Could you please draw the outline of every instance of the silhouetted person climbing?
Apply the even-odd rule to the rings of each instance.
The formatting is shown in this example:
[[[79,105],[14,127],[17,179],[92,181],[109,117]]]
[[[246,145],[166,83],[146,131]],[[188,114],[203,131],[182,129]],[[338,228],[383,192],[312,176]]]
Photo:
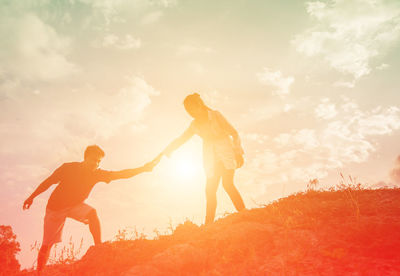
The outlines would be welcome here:
[[[39,252],[37,267],[39,275],[47,262],[52,245],[61,241],[62,232],[66,218],[69,217],[88,225],[96,245],[101,243],[101,229],[99,219],[95,209],[83,202],[90,193],[95,184],[99,182],[104,182],[108,183],[114,180],[128,178],[132,177],[143,172],[151,171],[159,160],[161,156],[139,168],[116,171],[110,171],[99,169],[99,163],[105,155],[104,151],[97,145],[93,145],[87,147],[84,153],[84,160],[80,162],[65,163],[55,170],[52,175],[42,182],[32,194],[25,201],[23,205],[23,209],[29,209],[35,197],[47,190],[52,184],[59,184],[52,193],[48,201],[44,222],[43,242]]]
[[[230,123],[225,119],[221,113],[206,106],[198,94],[196,93],[187,96],[184,100],[184,106],[189,115],[194,118],[190,125],[183,134],[172,142],[162,153],[168,155],[187,141],[195,134],[199,135],[203,140],[203,158],[204,166],[207,178],[206,189],[206,197],[207,203],[205,224],[212,223],[214,220],[217,203],[216,193],[221,177],[224,189],[230,197],[237,211],[244,209],[245,207],[242,197],[234,185],[234,173],[236,168],[240,168],[244,164],[243,151],[238,133]]]

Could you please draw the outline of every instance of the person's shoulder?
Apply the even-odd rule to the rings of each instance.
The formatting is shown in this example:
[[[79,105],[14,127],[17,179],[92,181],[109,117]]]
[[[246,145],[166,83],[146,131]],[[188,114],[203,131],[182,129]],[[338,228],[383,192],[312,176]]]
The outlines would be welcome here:
[[[197,128],[199,124],[198,120],[194,119],[193,119],[190,124],[189,127],[190,128]]]
[[[221,112],[217,110],[212,110],[214,113],[215,114],[219,116],[223,116]]]
[[[69,172],[75,168],[76,168],[76,163],[79,163],[77,162],[66,162],[59,166],[53,173],[54,176],[59,176],[59,177],[64,175],[69,174]]]
[[[63,163],[59,168],[59,169],[64,171],[67,170],[72,170],[80,168],[81,164],[81,162],[65,162],[67,163]]]
[[[110,170],[106,170],[101,168],[97,168],[97,169],[93,171],[96,173],[105,173],[112,172]]]
[[[99,168],[97,168],[94,172],[94,176],[96,180],[96,182],[103,182],[108,183],[112,181],[113,179],[113,175],[114,171],[106,170]]]
[[[208,111],[210,112],[212,117],[214,118],[221,119],[225,118],[220,111],[216,110],[212,110]]]
[[[61,167],[76,167],[80,166],[81,162],[65,162],[67,163],[63,163]]]

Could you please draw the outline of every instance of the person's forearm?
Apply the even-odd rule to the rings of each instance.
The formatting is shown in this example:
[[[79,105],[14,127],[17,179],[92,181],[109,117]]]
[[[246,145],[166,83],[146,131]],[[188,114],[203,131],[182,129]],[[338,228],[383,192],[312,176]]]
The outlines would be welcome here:
[[[130,178],[141,173],[145,171],[143,166],[138,168],[132,169],[127,169],[116,172],[115,173],[115,179],[123,179]]]
[[[174,151],[189,140],[194,134],[193,128],[191,127],[189,127],[183,134],[171,142],[165,149],[162,153],[168,156]]]
[[[40,184],[30,196],[30,198],[34,199],[36,197],[40,194],[47,190],[47,189],[53,184],[48,181],[46,180]]]
[[[182,143],[181,139],[178,138],[173,141],[165,148],[164,153],[167,155],[169,155],[179,147]]]

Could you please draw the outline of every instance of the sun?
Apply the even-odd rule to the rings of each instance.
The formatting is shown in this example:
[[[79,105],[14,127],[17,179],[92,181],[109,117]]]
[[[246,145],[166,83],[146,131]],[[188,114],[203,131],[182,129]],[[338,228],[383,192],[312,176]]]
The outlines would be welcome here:
[[[169,164],[169,173],[174,179],[179,180],[187,180],[201,177],[202,173],[202,166],[201,157],[198,153],[193,151],[189,148],[185,148],[176,152],[171,156]]]
[[[198,170],[197,165],[194,161],[189,158],[179,158],[176,160],[174,160],[173,165],[172,163],[174,175],[180,178],[186,179],[192,177],[194,177]]]

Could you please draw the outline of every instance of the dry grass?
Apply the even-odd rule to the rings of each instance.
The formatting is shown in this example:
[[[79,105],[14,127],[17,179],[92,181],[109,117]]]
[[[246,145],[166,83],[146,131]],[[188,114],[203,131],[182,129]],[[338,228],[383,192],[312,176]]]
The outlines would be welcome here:
[[[400,189],[379,189],[375,190],[363,189],[353,177],[343,177],[338,186],[325,191],[317,189],[318,181],[311,181],[307,191],[278,200],[266,206],[229,215],[208,226],[198,226],[188,221],[178,225],[169,236],[159,234],[156,240],[149,240],[137,234],[129,235],[122,230],[114,241],[90,249],[82,259],[69,265],[56,266],[47,268],[47,275],[320,275],[400,275],[400,238]]]

